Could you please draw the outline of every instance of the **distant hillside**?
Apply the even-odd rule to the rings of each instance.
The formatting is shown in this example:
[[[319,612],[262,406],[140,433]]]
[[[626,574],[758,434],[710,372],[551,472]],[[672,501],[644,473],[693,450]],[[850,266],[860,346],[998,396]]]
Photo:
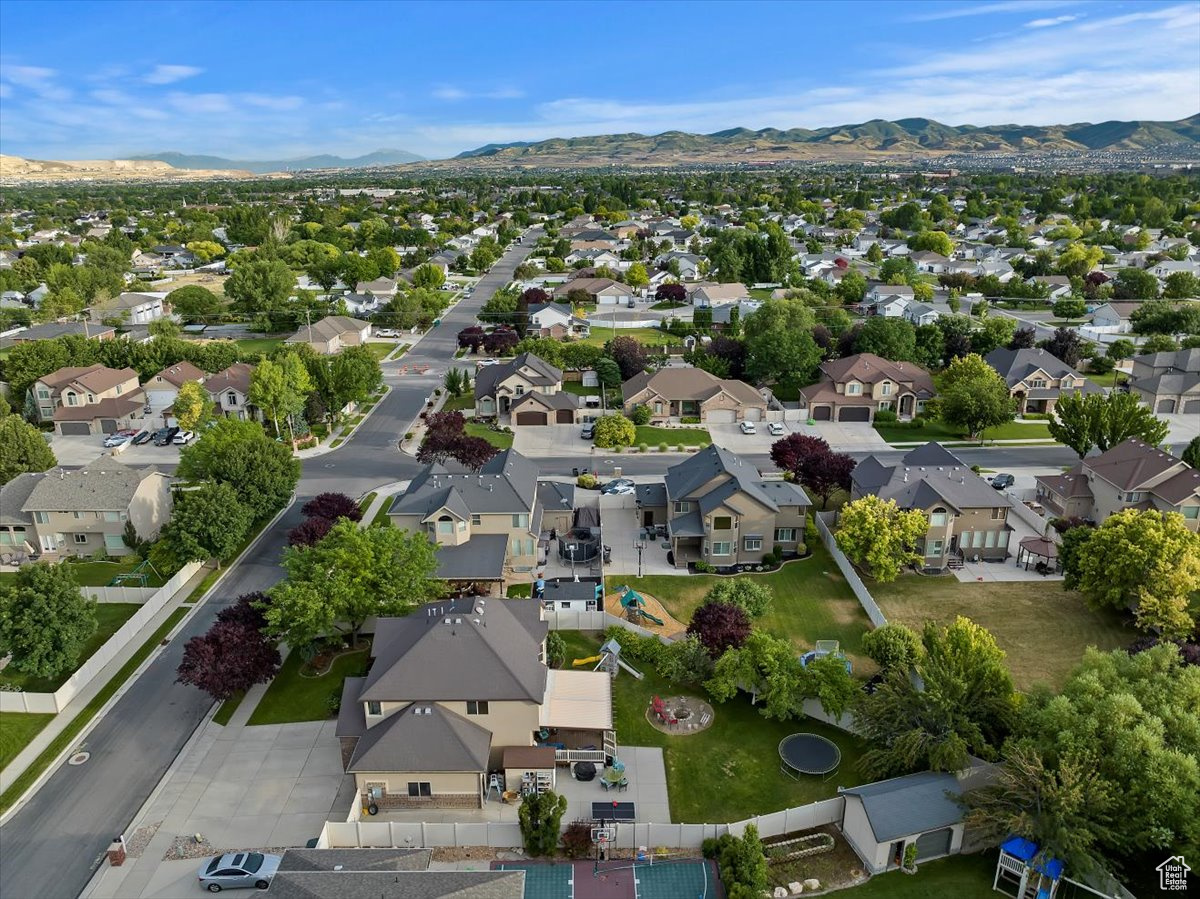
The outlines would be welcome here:
[[[285,160],[261,160],[257,161],[235,160],[214,156],[186,154],[177,152],[169,152],[129,157],[135,160],[160,161],[179,169],[231,169],[248,171],[258,174],[305,169],[343,169],[377,167],[424,161],[424,157],[406,151],[393,149],[381,149],[360,157],[348,158],[325,154]]]
[[[235,170],[228,166],[216,166],[193,169],[180,169],[158,160],[70,160],[66,161],[38,160],[6,155],[0,157],[0,184],[35,183],[58,181],[89,181],[100,182],[123,181],[192,181],[202,179],[242,179],[251,177],[251,173],[244,170]]]
[[[766,159],[830,159],[885,156],[934,156],[958,153],[1020,153],[1088,151],[1138,151],[1170,144],[1194,144],[1200,153],[1200,115],[1174,122],[1130,121],[1044,126],[1001,125],[984,127],[950,126],[929,119],[875,120],[859,124],[816,129],[731,129],[703,135],[671,130],[654,136],[635,133],[552,139],[531,143],[493,144],[460,153],[455,159],[534,165],[589,162],[662,163],[685,160],[708,161],[751,158]]]

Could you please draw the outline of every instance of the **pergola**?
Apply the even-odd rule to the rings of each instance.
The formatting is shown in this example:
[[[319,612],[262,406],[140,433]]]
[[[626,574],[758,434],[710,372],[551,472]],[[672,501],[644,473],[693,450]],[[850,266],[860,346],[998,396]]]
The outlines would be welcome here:
[[[1035,565],[1041,563],[1057,572],[1061,572],[1061,563],[1058,557],[1058,547],[1053,541],[1045,537],[1026,537],[1020,541],[1016,564],[1028,570],[1032,561]]]

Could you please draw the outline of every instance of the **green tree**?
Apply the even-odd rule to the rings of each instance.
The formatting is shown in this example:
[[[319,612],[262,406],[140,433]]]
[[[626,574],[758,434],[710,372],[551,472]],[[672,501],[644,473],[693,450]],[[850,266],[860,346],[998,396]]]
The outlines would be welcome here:
[[[934,297],[934,290],[932,285],[923,281],[916,281],[912,284],[914,299],[916,302],[931,303]],[[980,308],[986,308],[982,304]]]
[[[1190,272],[1180,271],[1169,274],[1165,280],[1164,285],[1163,296],[1168,299],[1186,299],[1200,297],[1200,278]]]
[[[256,421],[221,418],[210,428],[204,430],[199,438],[182,450],[177,473],[181,479],[197,481],[210,480],[229,484],[258,521],[267,518],[287,503],[299,479],[300,463],[286,446],[269,438]]]
[[[306,395],[313,389],[312,381],[304,364],[296,353],[285,353],[278,360],[264,359],[254,369],[251,375],[248,398],[250,402],[264,411],[273,421],[276,435],[280,434],[280,418],[290,421],[291,416],[303,412]]]
[[[1179,349],[1179,344],[1167,334],[1153,334],[1143,342],[1139,348],[1139,354],[1146,354],[1162,352],[1173,352]]]
[[[225,248],[220,244],[214,241],[208,240],[190,241],[184,246],[194,254],[201,263],[206,263],[225,255]]]
[[[876,242],[872,242],[868,248],[866,255],[866,259],[874,265],[880,264],[883,260],[883,253],[880,245]]]
[[[214,411],[214,404],[208,392],[199,382],[189,381],[181,385],[173,405],[174,414],[181,428],[194,431],[211,419]]]
[[[1089,246],[1076,243],[1070,245],[1060,254],[1057,264],[1057,271],[1061,274],[1073,277],[1084,278],[1104,259],[1104,252],[1099,246]]]
[[[0,420],[0,485],[6,484],[21,473],[45,471],[57,464],[55,456],[40,431],[15,414],[6,414]]]
[[[862,639],[863,651],[886,673],[896,670],[906,672],[918,662],[922,649],[921,641],[917,634],[905,625],[897,623],[888,623],[864,634]]]
[[[568,807],[568,799],[551,790],[540,793],[533,793],[524,797],[518,810],[518,817],[522,835],[524,848],[527,855],[536,857],[555,855],[559,844],[561,821]]]
[[[879,316],[871,316],[859,329],[854,342],[855,353],[871,353],[891,361],[911,361],[915,359],[916,347],[916,333],[913,324],[904,319]]]
[[[799,302],[784,300],[766,300],[761,307],[747,316],[745,325],[746,373],[753,380],[774,382],[783,386],[796,387],[807,382],[819,363],[822,355],[812,336],[812,328],[815,323],[813,312]]]
[[[952,239],[943,231],[921,231],[909,238],[908,245],[912,251],[931,251],[946,257],[953,256],[955,245]]]
[[[905,511],[900,509],[894,500],[885,500],[873,495],[866,495],[847,504],[840,513],[836,537],[837,545],[853,563],[864,568],[879,582],[893,581],[906,565],[918,563],[922,556],[913,550],[917,542],[928,531],[928,522],[924,514],[917,510]]]
[[[68,344],[61,340],[35,340],[16,344],[10,349],[3,363],[4,378],[8,381],[12,397],[19,406],[36,380],[74,362],[68,350]]]
[[[241,502],[235,490],[228,483],[209,483],[195,490],[182,491],[175,505],[170,522],[165,526],[158,542],[166,546],[165,552],[180,563],[215,559],[219,568],[222,561],[231,558],[240,547],[254,520],[251,510]]]
[[[621,386],[622,381],[620,368],[614,360],[605,355],[596,359],[593,365],[602,388],[611,389]]]
[[[177,315],[187,322],[200,321],[206,323],[219,314],[222,308],[222,302],[213,292],[200,285],[191,285],[175,289],[168,294],[164,302]]]
[[[741,606],[751,618],[759,618],[768,611],[774,598],[774,593],[770,586],[762,582],[745,577],[721,579],[706,593],[701,602],[703,604],[710,602],[721,602]]]
[[[941,417],[946,423],[964,429],[970,437],[978,436],[987,428],[996,426],[1012,420],[1015,415],[1015,403],[1003,378],[977,354],[970,354],[953,360],[941,380],[940,401]]]
[[[1055,301],[1052,306],[1052,311],[1055,317],[1067,320],[1080,319],[1086,314],[1087,308],[1086,303],[1082,298],[1064,297]]]
[[[0,584],[0,655],[12,655],[11,665],[16,670],[35,677],[54,678],[73,669],[85,644],[97,630],[95,600],[83,597],[68,565],[39,562],[19,567],[12,584]]]
[[[282,322],[279,315],[296,286],[295,276],[289,267],[281,260],[255,257],[235,269],[225,282],[225,293],[233,302],[236,309],[246,314],[258,317],[272,325],[279,326]]]
[[[836,294],[843,304],[847,305],[861,303],[868,288],[868,284],[864,275],[857,271],[847,271],[836,287]]]
[[[601,417],[595,422],[595,430],[594,439],[595,445],[604,448],[632,446],[636,439],[636,429],[634,423],[624,415],[618,414],[609,414]]]
[[[1112,284],[1114,299],[1154,299],[1158,296],[1159,290],[1158,281],[1150,272],[1135,268],[1123,268],[1118,273]]]
[[[412,282],[414,287],[432,289],[440,288],[446,281],[445,272],[439,266],[424,264],[417,267],[412,273]]]
[[[1101,526],[1093,531],[1077,552],[1073,583],[1092,608],[1136,609],[1137,625],[1145,630],[1157,628],[1167,636],[1180,637],[1190,634],[1197,623],[1188,605],[1191,595],[1200,588],[1200,536],[1188,530],[1184,519],[1180,514],[1153,510],[1125,509],[1108,517]]]
[[[1167,423],[1157,418],[1149,407],[1142,405],[1134,394],[1115,391],[1107,395],[1100,394],[1064,393],[1056,405],[1054,418],[1049,423],[1050,434],[1058,441],[1072,448],[1082,458],[1095,446],[1103,452],[1131,438],[1138,439],[1152,446],[1160,444],[1166,439],[1169,429]]]
[[[331,359],[330,368],[331,385],[336,396],[339,409],[349,403],[361,403],[367,400],[382,383],[382,371],[378,360],[366,346],[347,347]],[[294,383],[299,383],[304,393],[303,380]],[[308,390],[312,389],[310,380]]]
[[[909,257],[893,257],[885,260],[880,267],[880,279],[889,284],[911,284],[916,277],[917,271],[915,263]]]
[[[1129,358],[1134,355],[1135,349],[1134,344],[1130,340],[1123,338],[1119,338],[1108,345],[1106,352],[1107,357],[1117,362]]]
[[[303,647],[340,630],[349,634],[355,646],[364,621],[373,616],[403,616],[421,603],[440,597],[444,586],[437,578],[437,550],[424,533],[394,528],[361,528],[350,519],[339,519],[324,538],[312,546],[287,547],[284,551],[283,565],[288,577],[269,592],[269,602],[263,609],[269,632],[295,647]]]
[[[1190,441],[1181,455],[1181,460],[1194,469],[1200,470],[1200,436],[1196,436]]]

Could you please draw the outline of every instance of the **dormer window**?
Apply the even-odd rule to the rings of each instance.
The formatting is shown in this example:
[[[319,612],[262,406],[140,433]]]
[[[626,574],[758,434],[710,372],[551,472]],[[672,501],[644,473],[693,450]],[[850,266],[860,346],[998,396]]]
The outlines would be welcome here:
[[[1038,378],[1030,381],[1030,388],[1045,388],[1047,384],[1046,380],[1042,378]]]
[[[887,396],[891,395],[892,391],[892,385],[890,382],[886,381],[881,384],[881,396]]]
[[[381,703],[378,701],[367,701],[367,715],[372,716],[377,716],[381,715]]]
[[[847,395],[856,396],[861,394],[861,384],[854,382],[846,384],[846,391]]]
[[[930,512],[930,527],[945,527],[947,520],[947,510],[942,507],[936,507]]]

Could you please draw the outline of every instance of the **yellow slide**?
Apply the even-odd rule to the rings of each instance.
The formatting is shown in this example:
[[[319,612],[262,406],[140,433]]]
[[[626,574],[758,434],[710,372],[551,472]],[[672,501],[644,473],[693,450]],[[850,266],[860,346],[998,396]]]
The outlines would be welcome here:
[[[573,667],[577,667],[601,661],[602,655],[596,655],[591,657],[585,658],[577,659],[572,662]]]

